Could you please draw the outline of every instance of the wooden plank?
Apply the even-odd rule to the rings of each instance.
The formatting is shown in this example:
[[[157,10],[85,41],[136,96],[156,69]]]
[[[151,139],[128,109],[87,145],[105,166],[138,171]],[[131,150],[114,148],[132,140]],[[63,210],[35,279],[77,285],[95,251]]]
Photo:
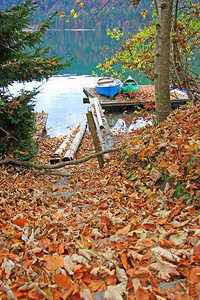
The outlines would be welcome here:
[[[96,153],[97,152],[100,152],[102,149],[98,136],[96,129],[96,128],[93,116],[91,111],[90,111],[86,114],[89,125],[89,126],[92,136],[95,148]],[[98,155],[97,157],[100,169],[101,168],[102,168],[104,164],[103,156],[102,155]]]
[[[107,121],[103,113],[103,111],[100,105],[99,104],[100,111],[102,118],[104,127],[102,130],[100,127],[97,118],[95,114],[94,107],[94,98],[89,98],[90,103],[91,105],[91,109],[93,116],[97,132],[101,145],[103,150],[106,150],[114,147],[116,144],[113,134],[111,131]]]
[[[103,129],[104,127],[103,122],[100,111],[100,107],[99,102],[97,98],[94,98],[95,111],[96,111],[97,118],[100,129]]]
[[[47,134],[46,123],[47,123],[48,113],[46,113],[43,111],[40,113],[35,113],[35,122],[37,130],[37,132],[35,136],[34,135],[34,139],[39,140],[44,136]]]
[[[87,87],[83,88],[84,93],[90,98],[98,98],[100,104],[102,108],[115,108],[119,107],[119,108],[124,106],[128,108],[128,107],[132,107],[143,106],[149,103],[150,102],[151,103],[155,101],[155,87],[152,85],[140,85],[139,88],[138,92],[134,98],[127,101],[127,97],[123,94],[122,93],[118,93],[115,97],[111,99],[111,98],[98,94],[98,93],[95,88],[91,88]],[[171,91],[170,93],[171,97],[171,104],[175,104],[175,103],[179,104],[188,102],[188,97],[185,95],[179,92],[175,91]]]

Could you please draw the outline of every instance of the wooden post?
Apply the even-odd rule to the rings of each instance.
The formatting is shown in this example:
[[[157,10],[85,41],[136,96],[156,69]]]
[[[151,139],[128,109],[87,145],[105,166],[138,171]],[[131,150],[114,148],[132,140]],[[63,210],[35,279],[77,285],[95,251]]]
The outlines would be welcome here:
[[[93,116],[91,111],[90,111],[85,115],[87,115],[87,119],[89,124],[89,126],[92,136],[95,148],[96,153],[97,152],[100,152],[102,150],[100,142],[97,134],[96,127],[94,121]],[[97,157],[100,169],[101,168],[102,168],[104,164],[103,156],[102,155],[98,155]]]
[[[96,129],[100,143],[101,143],[102,150],[104,150],[112,148],[115,146],[116,142],[115,142],[113,134],[110,129],[107,121],[104,115],[102,110],[101,105],[99,105],[100,115],[101,113],[104,128],[101,129],[99,125],[99,123],[97,117],[95,113],[94,100],[96,98],[89,98],[89,99],[91,106],[91,110],[96,128]]]

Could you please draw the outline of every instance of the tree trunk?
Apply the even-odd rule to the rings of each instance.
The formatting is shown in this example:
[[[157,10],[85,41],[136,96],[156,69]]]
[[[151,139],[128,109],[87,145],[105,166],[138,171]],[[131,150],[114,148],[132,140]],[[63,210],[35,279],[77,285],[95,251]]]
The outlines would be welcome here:
[[[170,61],[170,34],[171,28],[172,8],[173,0],[160,0],[158,8],[158,21],[156,27],[156,46],[155,69],[155,95],[156,113],[157,121],[160,122],[166,119],[168,115],[169,115],[171,111],[170,90],[170,81],[169,77]]]

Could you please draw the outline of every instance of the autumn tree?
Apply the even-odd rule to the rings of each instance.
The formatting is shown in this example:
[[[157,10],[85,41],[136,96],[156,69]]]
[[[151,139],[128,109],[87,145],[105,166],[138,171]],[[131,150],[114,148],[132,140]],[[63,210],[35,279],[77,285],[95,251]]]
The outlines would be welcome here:
[[[198,97],[200,90],[199,83],[198,66],[190,63],[196,50],[199,46],[199,33],[200,27],[199,16],[200,6],[197,1],[167,0],[158,2],[154,1],[155,7],[155,11],[153,15],[152,22],[147,22],[146,27],[142,30],[140,29],[137,34],[130,36],[121,46],[121,51],[116,52],[114,56],[98,66],[100,70],[108,74],[110,71],[114,76],[125,73],[126,68],[134,74],[134,70],[143,72],[153,81],[155,81],[156,99],[156,112],[158,121],[162,121],[169,115],[171,107],[170,104],[170,95],[169,91],[170,85],[174,88],[177,87],[186,91],[189,99],[193,100]],[[140,0],[126,0],[136,6],[139,4]],[[119,33],[117,32],[114,34],[109,31],[110,36],[119,39]],[[145,19],[147,11],[141,12]]]
[[[32,28],[31,23],[34,19],[34,13],[40,2],[29,0],[25,1],[4,11],[0,11],[0,88],[0,140],[1,138],[0,151],[1,154],[8,154],[9,151],[14,151],[15,156],[22,156],[27,159],[33,156],[33,141],[32,137],[34,132],[34,96],[38,93],[38,89],[30,92],[26,91],[22,91],[17,95],[9,93],[9,85],[17,81],[20,82],[41,81],[48,78],[52,75],[57,73],[64,68],[70,65],[70,61],[61,64],[60,59],[56,56],[48,58],[47,55],[49,48],[44,47],[42,40],[43,37],[53,22],[53,18],[56,12],[37,27]]]

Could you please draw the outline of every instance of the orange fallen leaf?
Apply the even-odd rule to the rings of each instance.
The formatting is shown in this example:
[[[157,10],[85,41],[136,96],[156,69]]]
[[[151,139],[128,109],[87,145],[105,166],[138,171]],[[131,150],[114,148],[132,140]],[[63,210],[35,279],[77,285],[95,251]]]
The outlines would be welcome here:
[[[130,264],[129,266],[127,259],[127,255],[123,252],[121,255],[121,259],[122,263],[123,266],[126,270],[130,268]]]
[[[123,235],[127,234],[130,230],[131,229],[131,225],[129,223],[128,225],[120,229],[115,233],[118,235]]]
[[[194,251],[193,255],[196,257],[200,260],[200,245],[196,245],[198,246],[194,247]]]
[[[44,259],[46,262],[46,264],[45,265],[48,270],[56,270],[63,267],[64,265],[63,256],[59,255],[54,255],[56,256],[45,256]]]
[[[88,287],[92,293],[97,292],[101,292],[106,290],[106,286],[104,281],[100,279],[101,280],[91,280],[90,285],[89,283]]]
[[[110,275],[112,276],[108,275],[110,276],[105,277],[105,279],[104,279],[106,284],[109,286],[112,285],[116,285],[117,281],[117,279],[115,275]]]
[[[20,218],[18,219],[12,220],[12,223],[19,226],[23,228],[27,222],[28,223],[30,222],[24,218]]]
[[[65,289],[69,289],[72,288],[73,285],[70,277],[66,275],[62,274],[56,274],[55,277],[55,282],[57,283],[58,287]]]
[[[135,294],[135,299],[138,300],[142,300],[140,299],[145,300],[153,299],[154,298],[150,298],[150,294],[149,294],[148,290],[144,289],[142,285],[140,285],[137,290]]]
[[[196,283],[200,283],[200,267],[193,267],[190,271],[188,278],[188,280],[190,280],[192,282]]]
[[[156,225],[154,224],[149,223],[145,223],[141,225],[143,226],[142,227],[147,230],[152,230],[156,228]]]
[[[85,272],[82,278],[82,281],[86,283],[90,283],[91,280],[90,275],[88,272]]]
[[[104,216],[99,217],[101,218],[101,221],[102,223],[111,224],[112,222],[109,218],[103,215]]]
[[[166,168],[168,167],[169,163],[168,161],[161,161],[160,164],[161,167]]]

